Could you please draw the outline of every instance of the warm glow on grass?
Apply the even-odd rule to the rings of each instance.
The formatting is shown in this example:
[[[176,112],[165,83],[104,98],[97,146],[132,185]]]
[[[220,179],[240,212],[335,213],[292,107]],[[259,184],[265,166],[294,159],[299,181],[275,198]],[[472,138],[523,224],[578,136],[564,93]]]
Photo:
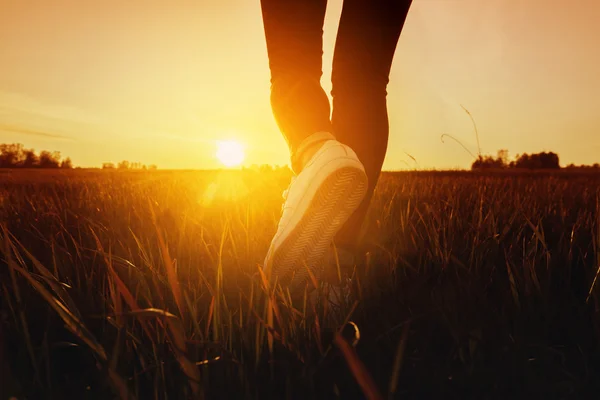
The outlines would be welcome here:
[[[245,157],[244,150],[242,144],[234,140],[229,140],[225,141],[217,141],[217,149],[216,156],[223,165],[230,167],[239,166],[243,162]]]

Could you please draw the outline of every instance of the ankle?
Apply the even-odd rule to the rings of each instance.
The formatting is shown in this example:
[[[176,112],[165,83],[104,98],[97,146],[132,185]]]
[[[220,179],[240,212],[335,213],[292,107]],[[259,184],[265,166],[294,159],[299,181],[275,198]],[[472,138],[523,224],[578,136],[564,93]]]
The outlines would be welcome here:
[[[327,140],[335,140],[335,137],[329,132],[322,131],[320,132],[316,132],[304,139],[295,150],[292,155],[292,168],[296,174],[300,173],[302,170]]]
[[[300,165],[301,169],[304,169],[305,167],[323,145],[325,143],[323,140],[322,142],[318,142],[310,145],[304,150],[300,157]]]

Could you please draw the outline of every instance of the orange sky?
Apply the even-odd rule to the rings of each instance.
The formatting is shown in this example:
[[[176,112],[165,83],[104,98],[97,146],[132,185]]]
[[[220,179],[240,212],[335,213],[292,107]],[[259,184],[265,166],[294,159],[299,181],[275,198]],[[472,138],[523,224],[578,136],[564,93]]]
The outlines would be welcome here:
[[[104,0],[0,0],[0,142],[19,142],[36,149],[59,150],[77,165],[100,166],[102,162],[128,159],[167,168],[216,168],[215,139],[238,139],[246,145],[247,164],[260,163],[286,164],[289,158],[284,139],[277,130],[269,105],[269,74],[259,0],[130,0],[126,1]],[[421,168],[469,167],[471,158],[457,143],[439,141],[441,133],[452,133],[476,153],[476,144],[469,118],[460,107],[461,103],[471,111],[478,125],[483,153],[494,153],[504,147],[512,154],[545,150],[559,152],[562,164],[600,162],[600,2],[589,0],[558,1],[532,0],[414,0],[394,61],[389,87],[390,143],[384,169],[400,169],[415,165],[404,153],[414,155]],[[329,91],[330,66],[341,1],[330,1],[325,27],[324,88]]]

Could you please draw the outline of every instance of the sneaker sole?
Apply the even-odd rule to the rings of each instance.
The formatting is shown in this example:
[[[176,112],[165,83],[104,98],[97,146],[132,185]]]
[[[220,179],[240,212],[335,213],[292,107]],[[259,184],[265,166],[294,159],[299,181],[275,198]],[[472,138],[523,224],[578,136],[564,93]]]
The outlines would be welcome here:
[[[358,207],[366,194],[367,186],[367,178],[363,170],[355,167],[343,167],[336,171],[326,178],[317,190],[308,208],[296,226],[278,248],[273,256],[274,275],[279,277],[281,283],[281,278],[292,276],[291,284],[292,288],[305,282],[309,276],[307,266],[311,268],[311,272],[315,272],[314,268],[322,261],[334,237],[351,215]]]

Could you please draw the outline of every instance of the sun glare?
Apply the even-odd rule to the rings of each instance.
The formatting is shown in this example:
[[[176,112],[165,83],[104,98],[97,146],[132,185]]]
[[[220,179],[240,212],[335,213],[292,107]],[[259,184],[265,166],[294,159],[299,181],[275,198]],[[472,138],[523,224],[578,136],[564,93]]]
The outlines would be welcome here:
[[[243,147],[241,143],[234,140],[228,140],[226,141],[217,141],[217,149],[216,156],[222,164],[228,167],[232,167],[239,166],[244,160],[245,156]]]

